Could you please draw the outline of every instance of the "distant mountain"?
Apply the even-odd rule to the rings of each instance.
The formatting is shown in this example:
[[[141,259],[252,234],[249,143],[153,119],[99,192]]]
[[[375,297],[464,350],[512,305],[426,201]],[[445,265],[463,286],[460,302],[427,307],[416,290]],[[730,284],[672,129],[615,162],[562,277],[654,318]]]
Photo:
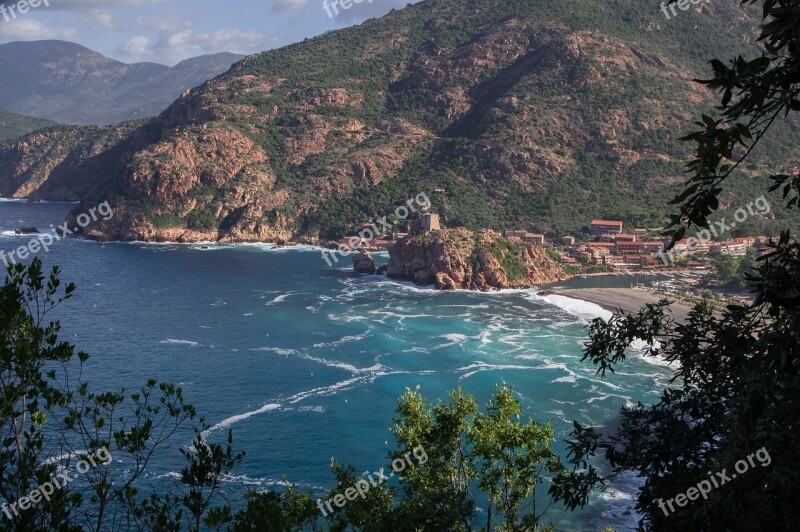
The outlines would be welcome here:
[[[94,125],[106,125],[136,118],[148,118],[156,115],[184,92],[224,72],[243,56],[230,53],[207,55],[186,60],[172,67],[154,63],[127,64],[111,59],[80,45],[62,41],[15,42],[0,45],[0,107],[21,114],[48,119],[67,124]]]
[[[56,124],[54,122],[44,119],[21,115],[0,109],[0,142],[15,139],[42,128]]]

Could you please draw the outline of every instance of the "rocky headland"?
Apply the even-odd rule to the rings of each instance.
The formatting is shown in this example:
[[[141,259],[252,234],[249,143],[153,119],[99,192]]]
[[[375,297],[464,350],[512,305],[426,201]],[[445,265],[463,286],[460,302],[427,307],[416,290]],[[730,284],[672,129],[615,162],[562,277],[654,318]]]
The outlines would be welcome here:
[[[463,289],[484,291],[493,289],[526,288],[562,280],[570,277],[558,263],[551,258],[543,247],[535,244],[516,242],[511,242],[495,231],[485,230],[474,232],[464,228],[428,232],[422,235],[410,236],[398,240],[390,250],[390,259],[387,265],[387,274],[390,278],[410,280],[419,285],[433,285],[440,289]]]

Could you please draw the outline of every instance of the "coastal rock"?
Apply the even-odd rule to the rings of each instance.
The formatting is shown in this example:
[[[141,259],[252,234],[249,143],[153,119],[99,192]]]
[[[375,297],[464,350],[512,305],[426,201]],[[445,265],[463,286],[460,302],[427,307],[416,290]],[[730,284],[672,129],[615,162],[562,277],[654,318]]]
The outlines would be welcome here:
[[[475,233],[464,228],[436,231],[421,235],[406,237],[397,241],[390,249],[390,259],[387,265],[387,275],[392,278],[410,280],[419,285],[433,285],[442,290],[466,289],[471,290],[482,290],[529,287],[563,280],[569,277],[561,266],[551,258],[543,247],[533,244],[511,243],[496,232],[488,230]]]
[[[370,253],[363,251],[353,256],[352,261],[354,270],[358,273],[375,274],[377,270],[374,260]]]
[[[29,227],[23,227],[15,229],[15,234],[17,235],[21,235],[38,234],[39,230],[35,227],[31,226]]]

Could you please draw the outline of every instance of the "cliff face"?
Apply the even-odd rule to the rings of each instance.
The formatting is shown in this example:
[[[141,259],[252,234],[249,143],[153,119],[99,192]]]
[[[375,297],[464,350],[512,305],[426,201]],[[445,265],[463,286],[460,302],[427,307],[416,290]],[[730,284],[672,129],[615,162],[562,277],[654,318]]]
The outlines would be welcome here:
[[[410,280],[420,285],[434,285],[440,289],[458,289],[481,290],[513,288],[525,288],[558,281],[568,277],[563,268],[549,257],[543,247],[533,244],[511,243],[496,232],[488,230],[475,233],[463,228],[451,230],[434,231],[425,235],[402,238],[390,250],[390,260],[387,266],[388,277]]]

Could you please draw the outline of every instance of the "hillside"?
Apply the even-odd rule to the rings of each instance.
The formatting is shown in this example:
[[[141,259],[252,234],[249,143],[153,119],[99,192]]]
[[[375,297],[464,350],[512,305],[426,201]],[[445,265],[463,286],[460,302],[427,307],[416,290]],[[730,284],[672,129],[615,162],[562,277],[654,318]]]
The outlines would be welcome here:
[[[587,0],[579,3],[550,0],[428,0],[361,25],[244,59],[223,75],[183,95],[156,119],[135,126],[101,154],[69,151],[70,164],[58,163],[37,145],[47,139],[29,139],[0,154],[0,188],[19,196],[49,199],[78,175],[98,179],[97,166],[103,160],[102,182],[83,198],[87,207],[108,199],[116,207],[114,219],[88,229],[92,238],[131,240],[261,240],[337,237],[366,221],[387,213],[422,191],[429,193],[446,224],[488,228],[521,227],[555,233],[582,229],[592,217],[618,217],[634,224],[661,225],[666,203],[684,180],[681,170],[690,149],[677,141],[700,111],[708,110],[715,100],[690,80],[707,72],[706,60],[714,56],[758,55],[751,36],[755,25],[747,12],[731,5],[701,4],[701,10],[667,21],[653,4],[624,0]],[[786,121],[757,151],[762,164],[795,164],[798,160],[796,124]],[[723,199],[732,206],[760,195],[748,178],[759,168],[753,164],[739,179],[736,195]],[[24,171],[39,175],[38,182],[25,181]]]
[[[54,125],[54,122],[48,120],[21,115],[0,109],[0,143],[20,137],[37,130]]]
[[[224,72],[243,56],[227,53],[202,56],[183,61],[171,68],[164,65],[152,63],[127,64],[111,59],[77,44],[53,40],[49,41],[15,42],[0,45],[0,107],[19,113],[70,124],[105,125],[135,118],[148,118],[157,115],[186,90]]]

